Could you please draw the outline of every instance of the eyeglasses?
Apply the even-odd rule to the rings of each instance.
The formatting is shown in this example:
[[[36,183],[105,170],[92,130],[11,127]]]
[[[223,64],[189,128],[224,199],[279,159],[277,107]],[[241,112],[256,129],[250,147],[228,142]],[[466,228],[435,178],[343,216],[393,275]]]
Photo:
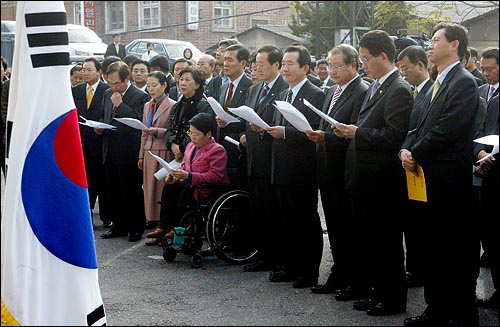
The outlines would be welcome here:
[[[399,67],[400,72],[402,73],[406,73],[408,71],[409,67],[405,66],[400,66],[402,67]]]
[[[349,66],[349,64],[344,64],[346,65],[336,66],[327,66],[327,70],[330,71],[337,71],[341,68],[346,67],[344,66]]]
[[[198,133],[189,131],[185,132],[188,133],[186,134],[193,138],[195,138],[199,137],[203,135],[202,133]]]
[[[123,81],[118,81],[120,82],[110,83],[108,81],[108,85],[112,86],[117,87],[123,84],[125,82]]]
[[[364,65],[366,65],[370,59],[374,58],[374,56],[373,56],[369,58],[360,58],[361,63]]]

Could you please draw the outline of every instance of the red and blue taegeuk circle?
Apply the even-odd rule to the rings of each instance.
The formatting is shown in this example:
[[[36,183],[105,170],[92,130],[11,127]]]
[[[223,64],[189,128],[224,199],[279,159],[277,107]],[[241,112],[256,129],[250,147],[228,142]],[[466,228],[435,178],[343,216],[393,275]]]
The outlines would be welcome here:
[[[37,238],[45,248],[58,258],[70,264],[85,268],[97,268],[97,261],[96,257],[85,169],[81,146],[76,110],[71,110],[51,122],[40,134],[34,142],[28,153],[23,167],[21,189],[23,203],[28,220],[33,231]]]

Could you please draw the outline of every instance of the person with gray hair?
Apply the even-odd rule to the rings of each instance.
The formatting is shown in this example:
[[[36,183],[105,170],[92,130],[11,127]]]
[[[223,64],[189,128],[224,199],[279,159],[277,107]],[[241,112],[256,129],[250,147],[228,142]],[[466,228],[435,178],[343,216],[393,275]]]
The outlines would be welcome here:
[[[312,287],[311,291],[316,294],[334,293],[339,290],[336,296],[336,300],[343,301],[355,299],[368,291],[360,286],[357,277],[364,272],[354,270],[354,261],[358,259],[354,250],[358,243],[355,239],[360,236],[355,233],[354,220],[349,196],[344,186],[346,153],[350,141],[336,137],[331,126],[326,120],[321,120],[318,130],[312,131],[306,131],[308,138],[316,144],[316,179],[320,192],[329,239],[330,246],[334,263],[331,268],[331,272],[326,282]],[[357,50],[350,45],[342,44],[335,47],[328,53],[327,62],[331,79],[336,85],[328,88],[322,111],[336,120],[344,123],[355,124],[369,84],[358,75],[359,63],[359,56]]]

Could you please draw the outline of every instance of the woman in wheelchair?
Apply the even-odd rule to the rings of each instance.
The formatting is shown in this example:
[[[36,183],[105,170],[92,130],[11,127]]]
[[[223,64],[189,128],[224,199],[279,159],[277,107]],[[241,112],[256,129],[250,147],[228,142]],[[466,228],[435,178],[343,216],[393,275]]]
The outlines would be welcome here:
[[[226,171],[227,159],[227,153],[223,146],[215,142],[214,138],[212,137],[215,124],[215,120],[213,116],[207,113],[199,113],[189,120],[190,127],[188,133],[192,141],[187,144],[184,153],[184,157],[181,168],[174,170],[167,176],[165,185],[163,189],[162,195],[160,215],[160,221],[157,229],[151,233],[147,234],[147,238],[153,238],[145,244],[150,245],[160,244],[161,237],[172,238],[174,234],[173,228],[179,225],[180,220],[184,213],[199,200],[198,197],[207,198],[214,190],[204,188],[198,193],[198,189],[202,183],[208,183],[229,184],[229,179]]]

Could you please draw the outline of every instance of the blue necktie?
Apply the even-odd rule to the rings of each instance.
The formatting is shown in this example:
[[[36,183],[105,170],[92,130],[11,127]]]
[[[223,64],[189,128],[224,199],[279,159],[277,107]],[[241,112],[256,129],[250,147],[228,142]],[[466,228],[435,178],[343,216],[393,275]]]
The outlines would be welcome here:
[[[259,108],[260,110],[260,106],[264,100],[268,93],[270,89],[268,85],[264,85],[264,86],[259,99],[258,102],[257,106],[256,106],[255,110],[256,112]]]
[[[377,80],[376,80],[373,85],[370,98],[371,100],[377,91],[380,85],[379,81]]]

